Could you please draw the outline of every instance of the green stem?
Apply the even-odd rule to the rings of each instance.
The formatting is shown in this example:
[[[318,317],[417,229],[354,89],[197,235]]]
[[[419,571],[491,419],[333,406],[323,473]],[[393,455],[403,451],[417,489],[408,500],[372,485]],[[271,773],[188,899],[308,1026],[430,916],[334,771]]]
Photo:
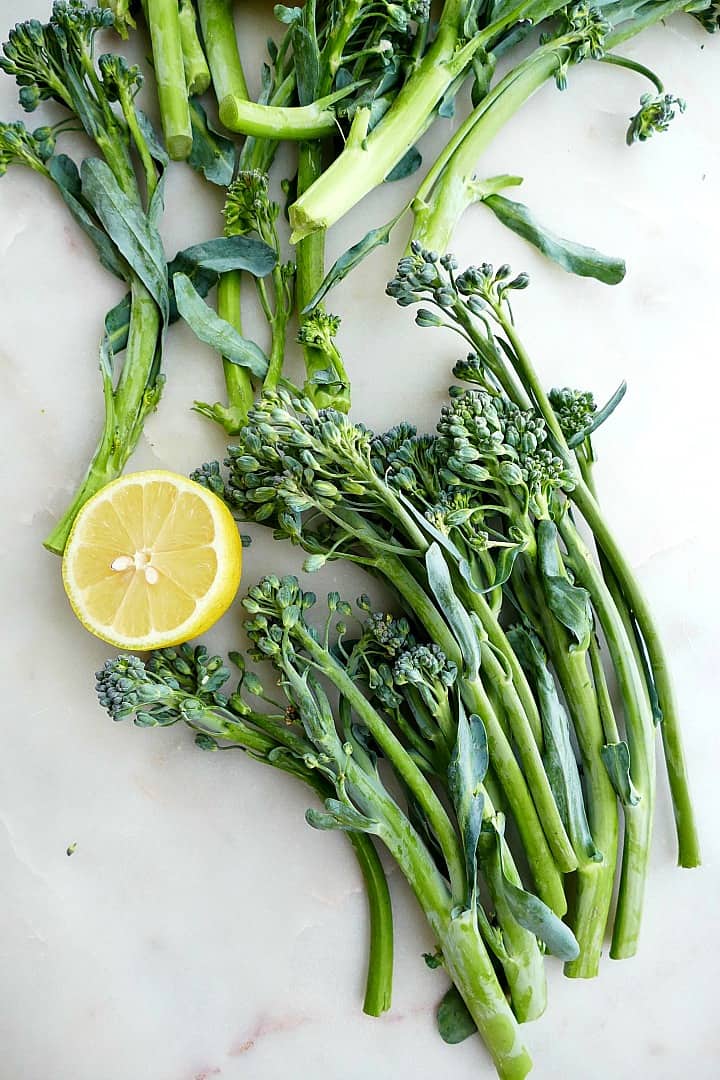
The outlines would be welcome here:
[[[538,894],[543,901],[560,917],[568,910],[561,875],[556,866],[525,778],[480,680],[465,680],[460,683],[460,691],[468,709],[480,716],[486,729],[490,754],[494,770],[505,793],[521,838]],[[546,786],[547,779],[543,771]]]
[[[203,41],[212,79],[213,87],[219,107],[230,94],[247,101],[248,90],[239,54],[233,14],[233,0],[197,0],[197,5]]]
[[[348,701],[358,717],[366,727],[397,774],[410,790],[424,811],[436,835],[448,867],[453,895],[459,899],[466,894],[467,888],[464,861],[457,836],[445,809],[429,783],[418,767],[410,758],[402,745],[339,663],[332,658],[302,627],[296,627],[294,632],[302,643],[305,651],[318,667]]]
[[[393,925],[391,901],[386,878],[378,855],[371,840],[362,834],[350,832],[346,835],[353,848],[362,873],[367,895],[370,927],[370,938],[366,987],[363,1010],[367,1015],[379,1016],[391,1008],[393,960]]]
[[[593,632],[588,647],[588,652],[598,705],[599,712],[606,743],[615,744],[621,740],[602,662],[599,645]]]
[[[626,728],[631,760],[631,779],[640,796],[638,805],[624,807],[625,826],[622,867],[611,954],[615,958],[629,957],[635,954],[642,915],[645,887],[650,855],[655,787],[654,731],[641,671],[637,669],[626,632],[609,592],[587,549],[570,521],[566,519],[559,524],[560,533],[565,543],[578,581],[589,591],[605,635],[623,700]]]
[[[463,0],[446,0],[433,44],[398,94],[390,110],[361,143],[347,146],[332,164],[289,210],[293,232],[290,240],[294,243],[320,228],[327,228],[334,223],[383,180],[414,143],[423,130],[428,118],[452,82],[467,66],[481,44],[481,36],[477,35],[466,45],[458,49],[464,6]]]
[[[248,370],[223,358],[223,370],[226,387],[228,407],[236,430],[227,432],[230,434],[237,433],[246,422],[248,413],[254,401],[254,392],[251,377]],[[238,332],[242,333],[241,299],[242,287],[242,271],[234,270],[221,275],[217,289],[217,303],[218,315],[232,325]]]
[[[580,475],[570,498],[582,514],[593,533],[596,542],[611,568],[634,616],[646,647],[663,717],[661,728],[666,763],[673,804],[678,842],[678,863],[684,867],[694,867],[700,864],[699,840],[689,790],[687,770],[674,693],[666,655],[651,612],[640,586],[608,526],[596,501]],[[554,411],[533,367],[529,357],[511,323],[501,310],[496,310],[497,315],[516,356],[515,368],[525,388],[535,401],[565,461],[578,473],[575,457],[569,449]]]
[[[220,118],[225,127],[237,133],[282,141],[299,141],[317,139],[336,134],[338,127],[335,113],[328,105],[330,97],[305,106],[277,106],[260,104],[247,100],[239,94],[228,94],[223,100],[220,107]],[[338,95],[333,95],[331,99],[336,100]]]
[[[479,199],[474,179],[478,161],[496,135],[521,106],[555,73],[561,63],[561,49],[549,50],[542,48],[503,78],[470,115],[451,139],[421,185],[412,204],[414,219],[412,238],[428,249],[444,252],[449,248],[454,231],[464,211]]]
[[[597,543],[612,569],[635,618],[646,647],[662,714],[661,732],[674,811],[678,845],[678,861],[681,866],[691,868],[700,865],[700,850],[693,808],[690,797],[687,769],[674,692],[666,654],[652,614],[638,582],[606,523],[598,505],[582,480],[571,496],[590,527]]]
[[[542,591],[536,581],[529,589],[520,576],[515,576],[514,587],[531,622],[540,622],[540,633],[559,679],[573,722],[583,765],[590,831],[601,860],[582,862],[578,869],[576,905],[572,921],[573,929],[580,948],[579,958],[564,965],[568,977],[590,978],[597,975],[612,898],[618,843],[618,817],[616,797],[600,753],[605,742],[597,702],[583,651],[571,651],[567,633],[548,612]],[[535,576],[528,565],[530,580]]]
[[[565,874],[577,868],[578,860],[566,831],[547,776],[539,749],[513,681],[498,660],[492,648],[485,646],[482,650],[482,669],[498,694],[503,706],[511,734],[546,837],[558,869]]]
[[[492,1055],[500,1080],[524,1080],[532,1066],[515,1018],[500,986],[491,961],[480,935],[475,914],[469,910],[457,913],[454,902],[427,849],[405,815],[385,791],[350,760],[347,769],[348,778],[363,810],[378,823],[377,831],[412,888],[442,951],[445,968],[464,1000],[481,1036]]]
[[[192,146],[192,131],[184,67],[178,5],[177,0],[147,0],[147,18],[151,39],[160,113],[168,153],[172,160],[183,160],[189,156]]]
[[[658,76],[650,69],[639,62],[626,57],[622,57],[615,54],[606,54],[600,58],[603,63],[610,65],[617,66],[638,74],[644,77],[650,81],[656,89],[658,94],[664,94],[664,85]]]
[[[202,95],[209,87],[211,80],[209,68],[198,36],[195,11],[192,0],[179,0],[179,19],[184,68],[187,88],[190,96]]]
[[[553,910],[561,914],[567,909],[562,884],[562,878],[555,864],[525,779],[482,684],[466,680],[462,683],[467,706],[481,717],[486,727],[493,765],[521,833],[532,872],[541,897]],[[424,626],[432,640],[439,644],[448,657],[462,668],[462,658],[455,639],[441,615],[423,589],[399,558],[381,554],[373,560],[373,565],[394,587],[414,617]],[[546,785],[548,781],[543,770],[542,774]]]
[[[44,542],[44,546],[53,553],[62,555],[77,513],[88,499],[108,483],[120,475],[138,440],[145,415],[156,405],[160,387],[156,371],[158,338],[160,330],[160,313],[153,299],[138,279],[134,279],[131,288],[130,328],[122,372],[116,388],[113,392],[109,374],[103,373],[105,401],[105,420],[102,436],[83,480],[67,509]]]
[[[135,145],[143,168],[146,186],[146,200],[149,207],[157,187],[158,181],[158,173],[144,135],[138,123],[134,103],[130,97],[125,86],[121,83],[120,90],[120,104],[122,112]]]

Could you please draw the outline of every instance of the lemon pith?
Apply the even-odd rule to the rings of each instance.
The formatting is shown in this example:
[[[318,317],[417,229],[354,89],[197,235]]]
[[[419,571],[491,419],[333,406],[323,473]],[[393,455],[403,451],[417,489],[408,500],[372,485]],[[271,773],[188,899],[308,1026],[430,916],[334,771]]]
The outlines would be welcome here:
[[[211,492],[184,477],[161,469],[126,475],[108,485],[85,504],[74,523],[63,558],[63,584],[74,613],[88,630],[112,645],[137,651],[174,645],[203,633],[226,611],[237,591],[241,575],[242,547],[235,523],[226,505]]]

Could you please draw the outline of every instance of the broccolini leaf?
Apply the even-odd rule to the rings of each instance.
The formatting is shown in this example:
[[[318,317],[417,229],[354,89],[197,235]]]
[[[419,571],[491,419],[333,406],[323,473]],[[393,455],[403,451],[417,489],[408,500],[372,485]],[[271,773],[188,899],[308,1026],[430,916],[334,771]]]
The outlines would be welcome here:
[[[179,313],[188,324],[198,338],[232,363],[248,368],[256,378],[263,378],[267,370],[268,360],[262,349],[253,342],[243,337],[228,323],[217,315],[205,302],[199,294],[188,276],[184,274],[175,274],[173,280],[176,301]]]
[[[414,145],[406,153],[387,175],[384,182],[392,182],[404,179],[416,172],[422,163],[422,156]]]
[[[450,572],[439,545],[436,541],[428,549],[425,558],[429,586],[459,645],[463,659],[466,676],[470,679],[477,678],[481,660],[477,636],[472,622],[466,610],[459,600],[453,588]]]
[[[619,799],[624,807],[631,807],[637,805],[641,797],[633,785],[630,773],[630,754],[628,744],[622,740],[616,743],[607,744],[601,748],[601,756],[609,777]]]
[[[475,715],[467,717],[461,701],[458,707],[457,739],[448,768],[448,787],[462,835],[468,885],[467,908],[473,910],[476,902],[477,880],[477,846],[482,824],[485,801],[482,785],[489,763],[487,736],[481,718]]]
[[[188,274],[192,268],[199,268],[220,274],[233,270],[243,270],[257,277],[264,277],[273,269],[277,261],[277,256],[273,248],[261,240],[244,236],[233,236],[229,237],[219,237],[187,248],[179,252],[169,265],[168,272],[170,277],[179,272]]]
[[[408,207],[404,207],[399,214],[384,225],[371,230],[357,243],[351,247],[336,260],[315,294],[305,307],[301,314],[305,314],[310,311],[320,303],[331,289],[342,280],[376,248],[389,242],[390,235],[395,225],[403,215]]]
[[[575,960],[579,954],[579,946],[571,929],[538,897],[526,891],[507,877],[503,862],[502,835],[495,822],[487,821],[483,825],[479,841],[479,858],[483,872],[488,879],[492,890],[498,895],[502,895],[510,913],[517,923],[540,940],[551,954],[564,961]]]
[[[625,276],[626,268],[624,260],[604,254],[597,250],[563,238],[541,225],[526,205],[497,194],[485,196],[483,203],[490,208],[501,223],[526,240],[568,272],[581,276],[594,278],[603,283],[611,285],[621,282]]]
[[[207,181],[222,187],[228,187],[232,181],[235,164],[235,148],[234,143],[216,131],[209,121],[203,107],[197,98],[191,98],[189,102],[192,132],[192,146],[188,161],[189,165],[204,176]]]
[[[93,243],[102,265],[121,280],[127,280],[128,270],[114,243],[94,221],[83,204],[80,176],[75,163],[63,153],[52,157],[47,166],[61,196],[77,223]]]
[[[459,992],[455,987],[451,986],[443,998],[437,1010],[437,1021],[438,1031],[443,1041],[449,1044],[457,1044],[477,1033],[477,1028]]]
[[[557,539],[558,535],[555,523],[548,519],[541,519],[538,525],[537,530],[539,565],[543,589],[549,608],[558,621],[570,631],[576,639],[580,648],[586,648],[592,631],[592,620],[589,593],[582,587],[572,584],[562,573]]]
[[[570,739],[570,725],[567,713],[559,698],[554,680],[547,666],[547,659],[538,638],[522,626],[514,626],[508,632],[508,639],[520,663],[529,676],[537,694],[543,734],[543,763],[555,801],[576,853],[597,861],[602,857],[594,844],[587,819],[579,770]]]
[[[108,165],[100,159],[91,159],[84,160],[81,167],[82,194],[91,204],[107,233],[158,304],[163,317],[166,322],[169,314],[169,290],[165,255],[159,234],[140,209],[122,190]]]

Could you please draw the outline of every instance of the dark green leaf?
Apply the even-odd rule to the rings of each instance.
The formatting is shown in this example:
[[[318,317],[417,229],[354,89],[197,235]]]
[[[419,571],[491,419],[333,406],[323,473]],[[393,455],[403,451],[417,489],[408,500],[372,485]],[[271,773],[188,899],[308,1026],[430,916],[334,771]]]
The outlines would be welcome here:
[[[581,276],[594,278],[606,284],[616,284],[623,280],[626,269],[624,260],[606,255],[592,248],[565,239],[545,228],[536,221],[528,207],[521,203],[510,200],[501,195],[493,194],[482,200],[493,212],[500,222],[526,240],[568,272]]]
[[[388,174],[385,178],[385,182],[392,182],[404,179],[416,172],[422,163],[422,157],[416,147],[411,147]]]
[[[317,291],[300,314],[305,314],[310,311],[320,303],[331,289],[342,280],[376,248],[389,242],[390,235],[395,225],[405,212],[406,206],[393,219],[384,225],[371,230],[356,244],[351,247],[336,260]]]
[[[448,566],[438,543],[434,542],[428,549],[425,558],[429,586],[460,647],[466,676],[472,680],[477,678],[480,666],[480,651],[476,632],[472,620],[458,598],[454,590]]]
[[[564,961],[576,959],[579,954],[579,946],[571,930],[544,902],[509,879],[505,871],[503,860],[503,838],[496,824],[487,820],[483,825],[478,850],[479,860],[492,892],[501,897],[511,916],[519,925],[539,939],[551,954]]]
[[[457,1044],[477,1033],[477,1028],[461,996],[455,987],[451,986],[443,998],[438,1008],[437,1015],[437,1025],[440,1036],[447,1044]]]
[[[95,247],[102,265],[121,280],[127,280],[128,268],[113,242],[92,218],[83,204],[82,199],[80,175],[73,161],[64,154],[53,156],[48,163],[48,168],[60,194],[76,221],[92,242]]]
[[[233,142],[215,130],[208,120],[205,110],[198,98],[190,98],[190,111],[192,131],[192,146],[188,161],[189,165],[204,176],[211,183],[224,187],[229,186],[233,178],[236,151]]]
[[[640,800],[640,796],[633,784],[630,773],[630,754],[628,745],[624,740],[616,743],[608,744],[601,748],[602,759],[614,789],[623,806],[630,807],[637,805]]]
[[[146,142],[152,158],[164,168],[168,166],[169,162],[169,157],[151,121],[143,111],[138,109],[136,112],[139,128]]]
[[[515,626],[508,631],[508,639],[521,665],[528,675],[537,695],[543,734],[543,763],[555,801],[575,851],[579,855],[598,861],[602,858],[593,841],[587,819],[579,770],[571,743],[569,717],[559,698],[554,680],[548,668],[546,656],[538,637],[522,626]]]
[[[107,233],[158,304],[164,320],[167,321],[169,312],[169,292],[166,261],[160,236],[136,204],[123,192],[108,165],[98,159],[86,159],[81,166],[81,179],[83,196],[90,202]]]
[[[564,576],[558,544],[558,532],[554,522],[548,519],[541,519],[537,528],[537,534],[539,565],[543,590],[550,610],[560,623],[570,631],[576,639],[579,647],[586,648],[592,631],[592,618],[590,606],[589,593],[582,587],[574,585]]]
[[[477,846],[482,824],[485,800],[482,786],[489,764],[487,737],[482,720],[476,715],[467,716],[461,701],[458,706],[458,718],[457,739],[448,768],[448,787],[462,835],[468,886],[466,902],[468,909],[474,910],[477,884]]]
[[[197,267],[219,274],[234,270],[243,270],[257,277],[263,277],[272,271],[277,261],[276,252],[269,245],[258,239],[242,236],[216,238],[187,248],[179,252],[169,265],[168,270],[170,277],[179,272],[188,273],[189,269]]]
[[[264,377],[268,366],[268,360],[262,349],[254,343],[243,337],[228,323],[219,317],[201,297],[188,276],[183,274],[176,274],[173,279],[176,301],[179,312],[199,339],[214,349],[230,362],[249,369],[254,376],[260,379]]]
[[[321,811],[311,808],[306,811],[306,821],[314,828],[324,830],[332,830],[368,832],[377,832],[377,823],[363,815],[350,806],[335,799],[329,798],[325,800],[325,811]]]

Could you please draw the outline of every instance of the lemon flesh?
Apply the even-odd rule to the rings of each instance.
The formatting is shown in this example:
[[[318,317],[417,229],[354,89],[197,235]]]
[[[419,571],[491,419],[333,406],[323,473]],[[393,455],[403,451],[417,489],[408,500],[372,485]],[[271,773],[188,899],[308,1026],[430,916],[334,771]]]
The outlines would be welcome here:
[[[108,643],[128,650],[143,651],[178,644],[205,632],[227,610],[239,587],[243,551],[235,523],[225,504],[210,491],[182,476],[161,469],[126,475],[106,486],[85,504],[75,520],[63,558],[63,583],[73,611],[86,629]]]

